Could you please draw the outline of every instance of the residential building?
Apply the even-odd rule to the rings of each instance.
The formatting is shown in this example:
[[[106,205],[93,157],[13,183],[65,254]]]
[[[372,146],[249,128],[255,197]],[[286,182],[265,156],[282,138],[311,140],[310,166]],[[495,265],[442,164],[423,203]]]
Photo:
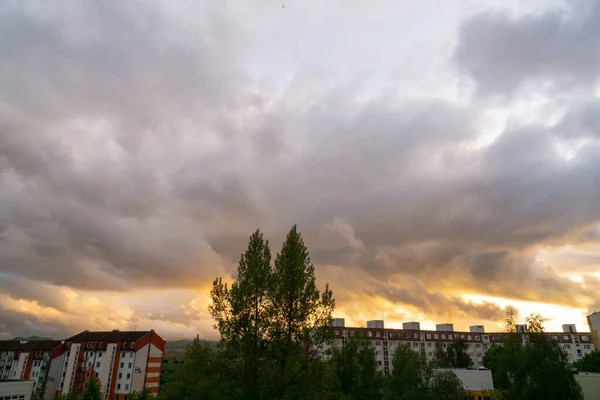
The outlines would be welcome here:
[[[46,387],[45,398],[50,399],[70,391],[81,394],[92,378],[100,385],[104,400],[127,400],[131,393],[135,391],[141,391],[145,386],[154,397],[158,394],[161,370],[165,347],[165,342],[155,331],[123,331],[115,330],[97,332],[85,331],[67,339],[61,349],[57,351],[56,359],[61,361],[57,365],[53,362],[48,374],[48,383]]]
[[[0,400],[31,400],[32,396],[34,381],[28,380],[24,380],[0,379]]]
[[[41,394],[45,389],[47,375],[47,371],[50,366],[52,352],[56,349],[61,346],[62,341],[50,340],[10,340],[6,341],[0,341],[0,379],[9,380],[20,380],[33,381],[32,388],[33,392]]]
[[[342,346],[350,339],[360,333],[369,339],[374,347],[378,369],[386,373],[391,372],[393,354],[398,346],[407,345],[414,351],[423,352],[429,360],[434,357],[436,349],[440,347],[444,349],[454,341],[460,339],[465,341],[467,345],[467,351],[472,360],[475,368],[483,368],[483,357],[489,348],[494,345],[501,345],[507,333],[501,332],[486,333],[483,325],[476,325],[471,327],[469,332],[454,332],[452,324],[440,324],[435,331],[420,329],[420,324],[416,322],[403,323],[403,329],[394,329],[384,328],[384,321],[367,321],[367,328],[345,327],[344,319],[336,319],[336,325],[332,327],[334,335],[334,345]],[[573,325],[566,325],[565,332],[551,332],[545,333],[560,345],[568,357],[570,362],[577,361],[585,355],[593,351],[592,335],[588,333],[577,333]],[[520,328],[524,341],[527,337],[526,329]]]
[[[587,316],[587,319],[590,330],[592,337],[595,349],[600,351],[600,312],[595,312]]]

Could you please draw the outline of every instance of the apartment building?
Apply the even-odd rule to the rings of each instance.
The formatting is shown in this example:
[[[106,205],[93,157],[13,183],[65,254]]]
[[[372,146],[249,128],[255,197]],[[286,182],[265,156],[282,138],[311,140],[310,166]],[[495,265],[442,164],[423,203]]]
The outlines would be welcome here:
[[[493,345],[501,345],[507,333],[501,332],[486,333],[484,326],[480,325],[471,326],[468,332],[455,332],[452,324],[438,324],[435,331],[420,329],[420,322],[409,322],[403,323],[403,329],[390,329],[384,328],[384,320],[367,321],[367,328],[346,327],[344,319],[336,318],[332,324],[334,335],[334,345],[342,346],[350,339],[360,334],[365,335],[374,347],[378,369],[386,373],[391,372],[393,354],[398,346],[407,345],[414,351],[423,352],[429,360],[433,358],[437,347],[445,348],[455,340],[462,339],[467,343],[467,351],[473,362],[475,368],[483,368],[483,357],[488,349]],[[563,348],[568,357],[570,362],[576,361],[593,350],[592,334],[588,333],[577,333],[574,324],[563,325],[563,332],[550,332],[546,333]],[[525,340],[528,335],[525,328],[519,328]]]
[[[115,330],[98,332],[85,331],[65,340],[63,345],[55,352],[53,360],[48,372],[48,381],[46,385],[44,398],[51,399],[61,394],[70,392],[81,393],[93,378],[100,386],[104,400],[127,400],[131,393],[135,391],[141,391],[145,386],[154,397],[158,393],[162,363],[164,355],[165,342],[155,331],[123,331]]]
[[[600,312],[595,312],[587,316],[587,320],[593,340],[594,346],[596,350],[600,350]]]
[[[0,341],[0,380],[18,380],[33,381],[32,389],[34,394],[43,394],[47,382],[47,372],[51,363],[53,351],[61,346],[62,342],[54,340],[36,340],[32,341],[22,340],[10,340],[6,341]]]

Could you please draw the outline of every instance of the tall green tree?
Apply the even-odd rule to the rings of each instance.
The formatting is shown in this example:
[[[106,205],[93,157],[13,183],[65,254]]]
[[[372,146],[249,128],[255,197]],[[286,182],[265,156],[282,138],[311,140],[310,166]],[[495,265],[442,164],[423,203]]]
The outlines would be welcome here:
[[[271,301],[273,312],[273,327],[274,339],[272,343],[274,361],[277,368],[273,381],[277,383],[275,392],[270,395],[276,399],[283,399],[291,385],[295,384],[299,375],[314,359],[317,353],[327,343],[331,341],[331,333],[330,324],[335,303],[328,283],[322,294],[316,287],[314,268],[307,249],[301,236],[294,225],[289,232],[280,252],[276,256],[273,274],[273,287]]]
[[[340,348],[334,347],[332,353],[331,359],[335,369],[338,386],[339,391],[345,396],[354,399],[374,400],[380,398],[383,380],[381,373],[377,371],[377,366],[375,358],[375,351],[369,340],[363,334],[349,339],[345,346]]]
[[[89,382],[81,397],[81,400],[100,400],[102,399],[102,395],[100,389],[100,387],[96,380],[92,378]]]
[[[600,351],[595,350],[587,354],[582,358],[573,363],[573,367],[580,371],[600,373]]]
[[[214,281],[211,293],[212,303],[209,308],[221,336],[220,355],[228,361],[222,365],[229,366],[229,379],[228,390],[232,396],[250,399],[262,399],[261,372],[267,367],[266,350],[274,332],[272,311],[274,307],[272,301],[273,277],[269,245],[258,229],[250,237],[247,249],[240,259],[237,278],[230,288],[219,277]]]

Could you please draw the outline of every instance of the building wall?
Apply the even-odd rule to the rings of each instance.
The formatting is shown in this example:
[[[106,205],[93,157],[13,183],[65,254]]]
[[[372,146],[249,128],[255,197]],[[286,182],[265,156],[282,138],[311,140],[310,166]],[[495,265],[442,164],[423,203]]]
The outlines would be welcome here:
[[[0,382],[0,398],[3,398],[15,396],[21,400],[30,400],[33,389],[33,382],[26,380],[24,381],[8,381]]]
[[[591,332],[594,346],[596,350],[600,350],[600,312],[595,312],[587,317],[588,324]]]
[[[467,352],[473,361],[475,368],[483,367],[483,357],[489,348],[494,344],[501,345],[505,333],[453,332],[414,330],[334,327],[334,345],[341,346],[359,332],[365,333],[375,350],[375,354],[378,370],[388,373],[392,370],[392,358],[396,348],[402,345],[407,345],[414,351],[424,353],[428,359],[433,359],[437,347],[446,348],[449,344],[458,339],[464,340],[467,344]],[[570,362],[576,361],[593,350],[591,335],[587,333],[572,333],[556,332],[558,333],[546,333],[561,346],[567,355]]]
[[[588,374],[586,375],[582,374],[578,374],[574,376],[576,380],[580,385],[584,395],[584,400],[600,400],[600,374]]]
[[[61,373],[63,369],[64,359],[65,354],[61,348],[59,352],[52,352],[50,359],[46,380],[44,392],[43,397],[45,399],[54,399],[57,393],[58,388],[61,378]]]

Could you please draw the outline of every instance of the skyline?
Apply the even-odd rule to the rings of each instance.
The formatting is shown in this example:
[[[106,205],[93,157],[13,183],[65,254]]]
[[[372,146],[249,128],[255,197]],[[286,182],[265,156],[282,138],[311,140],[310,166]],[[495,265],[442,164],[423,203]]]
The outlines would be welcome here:
[[[499,330],[507,305],[548,318],[546,329],[559,332],[561,324],[576,323],[578,331],[588,331],[585,315],[600,310],[600,72],[600,1],[525,1],[459,0],[454,2],[377,0],[369,2],[333,0],[276,1],[134,1],[7,1],[0,4],[0,153],[0,340],[21,336],[65,336],[84,329],[154,329],[167,339],[218,337],[207,309],[212,279],[232,276],[250,235],[258,227],[269,240],[274,255],[291,225],[297,224],[314,262],[319,288],[329,281],[337,304],[334,315],[356,325],[383,315],[389,328],[414,319],[424,327],[451,321],[457,330],[476,324]]]

